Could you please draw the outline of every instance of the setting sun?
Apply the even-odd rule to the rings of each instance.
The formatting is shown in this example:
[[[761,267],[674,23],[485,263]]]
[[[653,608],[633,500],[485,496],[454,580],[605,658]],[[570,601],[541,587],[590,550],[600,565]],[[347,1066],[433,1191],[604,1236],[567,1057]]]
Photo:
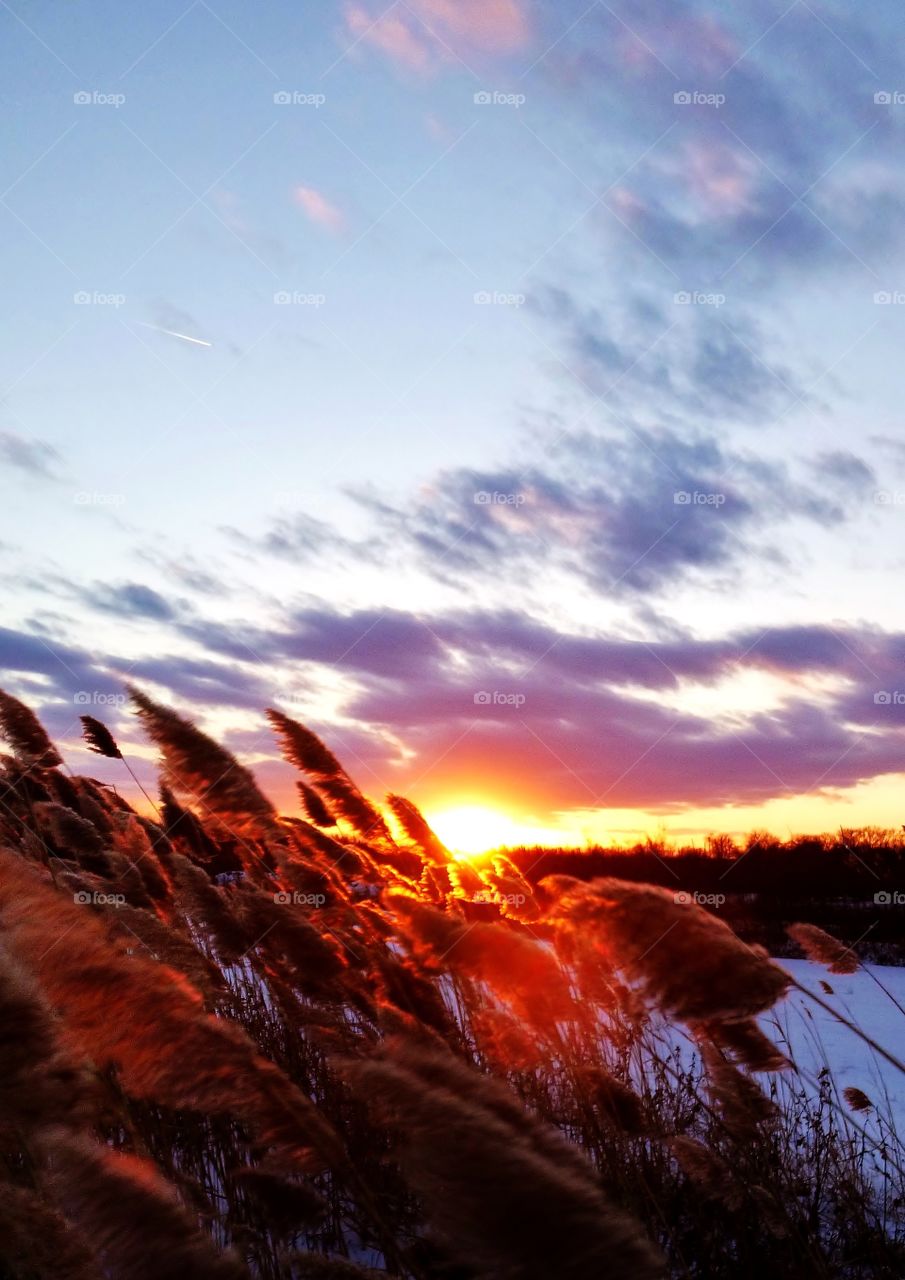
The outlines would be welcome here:
[[[463,805],[440,812],[430,818],[431,824],[438,835],[451,851],[458,854],[476,855],[501,846],[521,843],[524,838],[523,830],[518,823],[500,811],[479,805]]]
[[[463,804],[427,815],[431,825],[441,839],[454,854],[472,856],[503,847],[530,846],[538,844],[563,844],[564,833],[555,829],[521,821],[500,810],[482,804]],[[578,838],[572,833],[572,843]]]

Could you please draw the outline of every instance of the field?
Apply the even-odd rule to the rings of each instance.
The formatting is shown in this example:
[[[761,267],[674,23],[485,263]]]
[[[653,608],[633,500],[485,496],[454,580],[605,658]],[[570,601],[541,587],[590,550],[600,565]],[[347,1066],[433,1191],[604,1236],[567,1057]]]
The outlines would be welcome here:
[[[419,1280],[690,1277],[901,1277],[905,1265],[905,1081],[902,1057],[905,969],[860,963],[856,949],[805,919],[784,938],[800,958],[776,960],[687,892],[588,863],[588,876],[524,873],[524,858],[502,855],[457,862],[411,803],[394,795],[378,810],[316,736],[280,712],[267,713],[286,757],[298,770],[303,817],[279,815],[246,768],[188,721],[137,690],[131,694],[143,730],[161,753],[162,783],[153,819],[132,809],[113,788],[70,773],[30,709],[0,694],[0,730],[7,744],[0,795],[0,1136],[0,1276],[24,1280],[396,1276]],[[83,716],[86,742],[130,778],[118,745],[100,722]]]

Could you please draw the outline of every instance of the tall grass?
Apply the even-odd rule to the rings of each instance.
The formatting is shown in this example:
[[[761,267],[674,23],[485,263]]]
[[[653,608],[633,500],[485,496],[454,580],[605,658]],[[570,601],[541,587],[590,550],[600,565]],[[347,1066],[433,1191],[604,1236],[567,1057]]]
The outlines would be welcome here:
[[[0,731],[9,745],[0,783],[0,1277],[35,1280],[345,1276],[530,1280],[553,1277],[899,1277],[905,1273],[905,1153],[878,1100],[836,1085],[831,1062],[814,1079],[791,1060],[789,1047],[763,1030],[786,999],[790,975],[709,913],[661,888],[608,877],[587,883],[551,876],[532,887],[507,857],[457,864],[410,800],[390,796],[386,817],[310,730],[273,711],[269,720],[299,778],[304,817],[279,815],[246,768],[184,718],[134,690],[138,720],[160,751],[164,775],[157,822],[133,811],[112,788],[64,773],[60,756],[27,706],[0,694]],[[798,941],[837,972],[850,971],[856,958],[824,932],[800,928]],[[88,746],[127,768],[108,730],[86,717]]]

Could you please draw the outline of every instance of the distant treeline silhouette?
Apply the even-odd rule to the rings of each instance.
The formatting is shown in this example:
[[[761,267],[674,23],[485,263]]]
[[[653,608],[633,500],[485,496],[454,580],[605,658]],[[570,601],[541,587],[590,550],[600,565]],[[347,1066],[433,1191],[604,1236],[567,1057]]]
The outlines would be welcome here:
[[[795,954],[785,931],[788,925],[802,918],[819,925],[852,944],[859,941],[862,955],[879,963],[905,964],[905,843],[902,833],[874,826],[823,835],[795,836],[784,842],[764,832],[755,832],[740,846],[727,836],[711,837],[705,849],[672,849],[656,840],[625,848],[596,846],[585,849],[515,848],[506,851],[523,875],[534,884],[551,874],[570,875],[584,881],[607,875],[631,882],[652,884],[703,898],[701,905],[719,914],[745,941],[757,941],[779,956]]]

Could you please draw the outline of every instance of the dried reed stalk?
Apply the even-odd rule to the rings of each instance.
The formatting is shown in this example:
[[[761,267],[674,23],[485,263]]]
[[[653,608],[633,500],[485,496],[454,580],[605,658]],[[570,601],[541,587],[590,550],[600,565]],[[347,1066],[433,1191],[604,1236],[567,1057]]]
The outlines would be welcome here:
[[[647,997],[668,1013],[687,1021],[741,1021],[772,1006],[787,990],[791,978],[759,948],[748,946],[724,923],[695,904],[677,900],[677,895],[658,887],[606,878],[567,888],[553,909],[554,917],[576,929],[593,928],[595,940],[611,964],[623,970],[631,980],[640,982]]]
[[[133,686],[130,695],[144,727],[161,752],[167,772],[174,785],[186,791],[230,829],[243,835],[255,836],[275,832],[276,815],[272,804],[259,790],[252,774],[233,755],[202,732],[190,721],[158,703]]]
[[[596,1172],[564,1139],[522,1110],[509,1091],[466,1067],[448,1054],[394,1040],[375,1057],[346,1068],[356,1090],[388,1117],[399,1135],[404,1168],[423,1201],[429,1222],[451,1252],[477,1276],[531,1280],[542,1275],[573,1280],[604,1274],[614,1280],[649,1280],[664,1273],[661,1259],[635,1222],[613,1207],[602,1194]]]

